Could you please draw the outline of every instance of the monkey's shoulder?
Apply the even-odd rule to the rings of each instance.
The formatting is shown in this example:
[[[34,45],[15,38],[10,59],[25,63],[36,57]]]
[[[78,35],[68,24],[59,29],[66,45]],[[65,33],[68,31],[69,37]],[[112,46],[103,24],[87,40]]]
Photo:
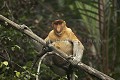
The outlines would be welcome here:
[[[54,30],[53,30],[51,31],[50,31],[48,36],[51,37],[55,36],[54,35]]]
[[[67,33],[71,33],[73,31],[69,28],[67,28],[66,31]]]
[[[56,39],[55,32],[54,34],[54,30],[50,31],[49,35],[48,35],[50,40],[52,40]]]

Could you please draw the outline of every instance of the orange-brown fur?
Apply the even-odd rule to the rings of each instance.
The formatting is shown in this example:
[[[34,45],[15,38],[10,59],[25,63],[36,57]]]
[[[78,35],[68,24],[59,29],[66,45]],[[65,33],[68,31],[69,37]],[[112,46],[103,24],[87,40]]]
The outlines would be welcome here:
[[[48,41],[49,40],[55,43],[52,44],[59,49],[65,52],[66,54],[71,55],[73,54],[73,49],[72,51],[73,47],[72,44],[70,42],[68,43],[67,41],[71,41],[71,42],[75,41],[79,41],[80,43],[80,47],[83,48],[83,45],[81,43],[75,35],[70,28],[68,28],[65,26],[63,31],[61,35],[59,36],[56,35],[53,29],[52,31],[51,31],[45,40]],[[66,44],[66,42],[67,42],[67,43]],[[66,46],[67,46],[67,47],[66,48]],[[64,47],[65,47],[65,48],[64,49]]]
[[[72,55],[74,59],[75,56],[73,55],[82,55],[82,51],[84,50],[84,48],[82,44],[75,35],[70,28],[67,27],[65,21],[62,20],[62,24],[61,22],[57,23],[55,23],[57,25],[54,25],[54,22],[52,24],[53,30],[51,31],[50,32],[46,38],[45,41],[52,42],[53,46],[54,46],[59,49],[65,53],[69,56],[70,56]],[[67,74],[68,76],[68,80],[70,80],[70,74],[72,78],[72,76],[73,72],[71,68],[70,67],[70,63],[67,62],[67,61],[60,57],[56,55],[50,55],[52,56],[48,56],[46,59],[47,62],[46,65],[54,67],[52,68],[51,68],[56,74],[61,75]],[[62,27],[62,31],[60,33],[59,31],[57,32],[56,30],[57,26]],[[75,48],[74,44],[76,41],[78,44]],[[78,50],[78,54],[74,53],[74,51],[75,51]],[[76,61],[77,59],[79,60],[79,57],[78,57],[77,56]],[[72,71],[72,73],[68,73],[71,71]],[[80,51],[81,53],[79,53]],[[74,50],[75,49],[77,50]],[[73,77],[74,79],[74,76]]]

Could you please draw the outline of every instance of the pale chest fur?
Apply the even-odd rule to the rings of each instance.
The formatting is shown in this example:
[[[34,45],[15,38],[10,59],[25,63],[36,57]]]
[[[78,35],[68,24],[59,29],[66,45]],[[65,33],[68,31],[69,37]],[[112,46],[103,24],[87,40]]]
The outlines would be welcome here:
[[[67,41],[58,41],[51,43],[57,48],[64,52],[68,55],[72,55],[73,53],[73,44],[71,42]]]
[[[64,52],[68,55],[72,55],[73,53],[73,46],[72,42],[68,41],[70,40],[70,38],[69,34],[65,33],[64,32],[64,36],[59,36],[61,37],[55,36],[57,35],[50,36],[50,40],[54,43],[51,43],[57,48]]]

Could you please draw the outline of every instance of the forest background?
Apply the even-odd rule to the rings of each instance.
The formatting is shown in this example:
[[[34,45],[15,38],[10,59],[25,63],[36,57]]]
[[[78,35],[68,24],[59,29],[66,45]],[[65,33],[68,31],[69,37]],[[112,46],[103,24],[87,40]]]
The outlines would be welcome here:
[[[66,21],[68,27],[70,27],[85,47],[85,49],[83,57],[82,62],[108,75],[112,77],[116,80],[120,80],[120,47],[120,22],[119,24],[120,18],[120,1],[118,0],[0,0],[0,14],[19,24],[24,24],[28,26],[33,32],[39,36],[44,39],[48,34],[51,29],[51,25],[52,21],[58,19],[62,19]],[[4,23],[0,22],[0,80],[33,80],[36,78],[32,75],[36,74],[37,66],[31,71],[31,66],[34,59],[38,52],[39,47],[35,45],[32,41],[32,39],[16,30],[6,23]],[[53,73],[48,67],[43,64],[42,64],[41,68],[40,77],[43,80],[65,80],[65,77],[61,77]],[[79,80],[99,80],[99,79],[92,76],[82,70],[78,71],[76,71],[78,79]]]

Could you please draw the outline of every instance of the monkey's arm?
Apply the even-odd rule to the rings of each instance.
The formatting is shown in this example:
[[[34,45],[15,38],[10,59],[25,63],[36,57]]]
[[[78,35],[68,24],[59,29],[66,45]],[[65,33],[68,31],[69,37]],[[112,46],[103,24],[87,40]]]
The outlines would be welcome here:
[[[49,32],[48,36],[44,39],[48,45],[49,44],[52,43],[52,39],[54,35],[53,32],[53,30]]]
[[[50,40],[48,35],[45,40],[46,41],[46,45],[44,46],[41,47],[41,44],[40,46],[40,42],[39,44],[38,42],[33,40],[34,44],[36,44],[37,47],[40,47],[42,48],[38,49],[39,53],[39,54],[36,55],[36,57],[33,62],[31,69],[33,69],[33,68],[38,60],[46,53],[51,51],[53,50],[49,48],[51,47],[47,46],[50,44]],[[50,34],[50,33],[49,32],[49,34]]]
[[[80,46],[81,42],[78,41],[74,41],[73,44],[73,59],[79,61],[77,62],[81,61],[83,54],[84,48]]]
[[[78,41],[78,39],[72,31],[71,29],[70,33],[70,37],[73,43],[73,59],[79,61],[77,62],[81,61],[83,55],[84,47],[80,41],[79,39]]]

